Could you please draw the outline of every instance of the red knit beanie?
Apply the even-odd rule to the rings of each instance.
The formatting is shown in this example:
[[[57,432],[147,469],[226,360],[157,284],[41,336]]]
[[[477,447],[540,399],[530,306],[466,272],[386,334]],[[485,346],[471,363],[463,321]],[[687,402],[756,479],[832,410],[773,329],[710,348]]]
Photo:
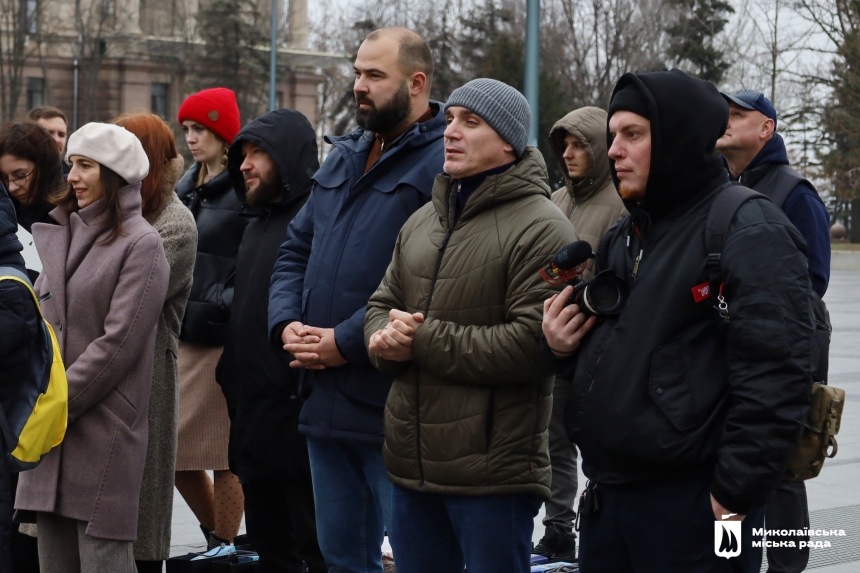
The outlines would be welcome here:
[[[178,111],[178,120],[180,124],[184,121],[189,120],[199,123],[230,144],[238,133],[241,127],[240,122],[240,115],[237,104],[235,94],[232,90],[225,88],[212,88],[201,91],[186,98]]]

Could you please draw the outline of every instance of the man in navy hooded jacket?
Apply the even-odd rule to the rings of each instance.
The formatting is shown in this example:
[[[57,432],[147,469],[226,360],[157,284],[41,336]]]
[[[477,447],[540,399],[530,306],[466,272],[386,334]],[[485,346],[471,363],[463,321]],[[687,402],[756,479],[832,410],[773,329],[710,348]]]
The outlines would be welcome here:
[[[806,241],[810,276],[813,289],[820,298],[824,296],[829,281],[831,256],[828,211],[817,193],[809,182],[791,168],[783,138],[776,132],[777,120],[776,110],[768,99],[759,91],[744,89],[732,94],[722,94],[729,105],[729,120],[726,132],[717,142],[716,149],[721,152],[731,179],[768,196],[782,209],[790,221],[801,233]],[[788,184],[788,189],[779,197],[772,196],[780,184]]]
[[[809,274],[813,290],[820,297],[824,296],[829,281],[831,256],[829,226],[829,214],[824,204],[810,183],[790,167],[784,141],[775,131],[777,123],[777,113],[771,102],[760,92],[748,88],[731,94],[722,94],[729,105],[729,119],[726,133],[717,141],[716,148],[721,151],[731,178],[771,198],[803,236],[806,242]],[[766,507],[766,520],[769,528],[799,530],[809,526],[806,490],[803,481],[782,481]],[[768,573],[798,573],[807,567],[809,556],[809,548],[799,543],[809,541],[807,536],[791,537],[796,547],[767,548]],[[826,380],[826,367],[817,369],[820,377]]]
[[[290,366],[303,369],[300,389],[304,402],[299,419],[299,428],[308,438],[320,546],[331,572],[381,571],[381,546],[386,524],[390,536],[391,485],[382,459],[383,409],[393,378],[377,371],[369,361],[363,331],[366,306],[388,267],[399,230],[410,215],[429,200],[435,176],[442,171],[445,122],[440,103],[429,100],[433,63],[428,44],[417,33],[403,28],[386,28],[370,33],[360,47],[354,64],[357,131],[341,137],[326,136],[326,142],[335,146],[314,178],[314,187],[307,203],[291,223],[272,276],[269,306],[269,336],[295,357]]]
[[[38,332],[38,315],[30,292],[20,283],[9,280],[0,282],[0,409],[16,397],[17,381],[26,376],[31,364],[29,347],[35,343]],[[10,267],[26,274],[21,245],[16,234],[18,226],[14,207],[4,185],[0,181],[0,267]],[[0,573],[12,573],[10,542],[15,527],[12,521],[14,492],[17,481],[16,476],[7,471],[4,462],[5,452],[0,452]]]

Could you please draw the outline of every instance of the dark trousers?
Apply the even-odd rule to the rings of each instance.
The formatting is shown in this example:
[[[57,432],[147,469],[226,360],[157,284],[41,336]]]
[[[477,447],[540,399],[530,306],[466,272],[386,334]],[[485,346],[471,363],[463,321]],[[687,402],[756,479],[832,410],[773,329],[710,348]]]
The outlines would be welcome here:
[[[586,517],[580,513],[580,537],[579,564],[581,573],[758,573],[761,567],[762,549],[752,547],[752,528],[763,528],[764,508],[756,508],[748,513],[743,522],[740,542],[741,555],[730,559],[717,556],[715,544],[715,520],[710,501],[709,478],[613,487],[598,484],[597,491],[601,507],[599,513]]]
[[[769,529],[784,529],[795,530],[809,527],[809,519],[806,490],[804,482],[795,482],[783,481],[777,488],[773,496],[766,505],[765,520],[765,526]],[[768,573],[798,573],[806,569],[809,558],[809,547],[800,548],[800,541],[809,542],[808,536],[774,538],[774,540],[785,541],[794,540],[796,547],[767,548]]]
[[[18,531],[18,525],[12,522],[14,504],[19,475],[18,473],[6,473],[2,459],[0,459],[0,509],[0,573],[11,571],[15,573],[39,573],[38,547],[37,539],[23,534]],[[7,565],[11,560],[11,569],[6,569]]]
[[[392,497],[392,522],[397,535],[392,539],[394,556],[397,573],[463,573],[465,568],[470,573],[529,573],[533,521],[539,510],[543,499],[536,495],[520,494],[473,496],[430,494],[407,489],[394,485]]]
[[[277,480],[254,481],[242,484],[245,500],[245,515],[246,531],[252,546],[259,553],[259,572],[264,573],[303,573],[303,561],[308,563],[310,573],[326,573],[328,569],[322,556],[317,539],[312,481],[310,477],[306,480],[291,481]]]
[[[11,573],[12,569],[11,558],[11,551],[12,533],[14,528],[13,517],[13,503],[12,475],[6,469],[2,451],[0,453],[0,573]]]
[[[549,430],[549,450],[552,470],[551,497],[546,502],[545,516],[542,521],[546,528],[552,527],[571,534],[576,516],[574,508],[578,486],[577,459],[577,449],[567,436],[564,424],[564,415],[568,395],[572,384],[571,380],[556,378],[553,391],[553,405]]]

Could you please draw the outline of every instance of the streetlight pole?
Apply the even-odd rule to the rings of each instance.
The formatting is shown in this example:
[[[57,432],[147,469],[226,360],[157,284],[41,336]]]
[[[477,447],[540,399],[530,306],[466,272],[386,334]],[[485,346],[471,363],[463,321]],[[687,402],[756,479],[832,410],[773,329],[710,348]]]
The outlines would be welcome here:
[[[271,15],[271,31],[270,76],[269,107],[269,111],[276,111],[276,71],[277,49],[277,4],[278,0],[272,0]]]
[[[540,33],[540,0],[527,0],[527,19],[524,86],[525,86],[525,96],[530,105],[531,113],[531,122],[529,138],[529,144],[537,147],[539,115],[539,73]]]

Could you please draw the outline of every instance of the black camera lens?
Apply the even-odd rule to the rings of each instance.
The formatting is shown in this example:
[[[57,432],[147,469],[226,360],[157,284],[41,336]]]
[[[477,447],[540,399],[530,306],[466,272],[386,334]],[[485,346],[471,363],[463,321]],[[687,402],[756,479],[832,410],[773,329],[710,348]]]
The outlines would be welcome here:
[[[583,281],[575,286],[574,300],[585,314],[602,316],[618,314],[624,306],[628,297],[629,291],[626,283],[611,271],[607,270],[600,273],[590,282]]]

